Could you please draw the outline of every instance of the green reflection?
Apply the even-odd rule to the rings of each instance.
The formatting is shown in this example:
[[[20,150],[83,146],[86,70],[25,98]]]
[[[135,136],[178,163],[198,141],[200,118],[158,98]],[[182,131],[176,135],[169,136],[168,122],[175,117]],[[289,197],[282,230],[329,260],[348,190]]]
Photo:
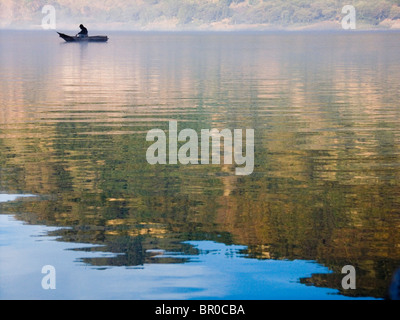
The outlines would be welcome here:
[[[0,104],[5,111],[0,115],[0,190],[38,194],[41,200],[1,205],[5,212],[13,212],[29,223],[71,227],[55,232],[61,240],[102,245],[91,249],[121,254],[114,257],[84,259],[86,263],[100,267],[182,262],[178,259],[154,259],[153,249],[193,253],[194,249],[181,242],[189,240],[211,240],[248,246],[248,256],[261,259],[296,259],[315,260],[333,270],[334,274],[316,275],[300,281],[306,284],[340,289],[343,295],[384,297],[393,269],[400,265],[399,111],[400,67],[396,59],[398,51],[391,34],[366,34],[357,36],[336,35],[302,34],[228,36],[224,35],[169,35],[168,42],[155,33],[145,39],[140,35],[125,35],[115,40],[117,49],[129,37],[135,37],[135,48],[117,59],[112,47],[85,46],[84,62],[70,58],[83,49],[76,47],[51,47],[52,52],[61,56],[61,66],[50,61],[55,70],[42,70],[29,60],[20,66],[13,56],[4,54],[1,66],[10,65],[9,76],[1,78]],[[248,177],[234,176],[234,166],[149,165],[146,161],[146,131],[155,128],[167,130],[169,118],[178,120],[179,129],[255,129],[255,171]],[[359,272],[356,292],[344,291],[340,288],[340,269],[347,264],[353,264]],[[33,75],[40,74],[39,80],[16,85],[10,79],[19,77],[26,66]],[[98,63],[99,52],[112,66]],[[6,99],[11,89],[17,99]],[[98,68],[95,76],[91,68],[94,64]],[[371,39],[382,46],[371,46]]]

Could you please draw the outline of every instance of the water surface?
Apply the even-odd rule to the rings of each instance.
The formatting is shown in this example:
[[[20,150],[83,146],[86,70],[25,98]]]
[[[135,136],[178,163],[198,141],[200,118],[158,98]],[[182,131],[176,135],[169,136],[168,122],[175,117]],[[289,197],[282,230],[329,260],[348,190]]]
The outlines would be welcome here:
[[[1,233],[8,232],[9,236],[1,238],[1,298],[17,297],[177,299],[216,298],[263,299],[278,298],[325,299],[358,297],[383,298],[394,270],[400,265],[400,152],[399,148],[400,132],[400,34],[395,32],[357,33],[194,33],[111,33],[109,43],[65,44],[52,32],[8,32],[0,31],[0,192],[6,194],[35,194],[35,198],[1,204]],[[250,176],[235,176],[235,165],[149,165],[146,160],[146,133],[153,128],[168,130],[168,120],[177,120],[179,129],[255,129],[255,170]],[[58,257],[58,282],[71,284],[56,289],[52,296],[40,288],[40,269],[51,256]],[[341,268],[349,263],[357,269],[357,290],[343,290],[341,286]],[[22,265],[31,265],[24,273],[33,275],[25,278],[12,273]],[[18,241],[32,249],[30,254],[18,253]],[[34,283],[27,293],[22,285],[27,278]],[[72,284],[85,283],[82,295]],[[39,243],[34,236],[38,232],[44,236]]]

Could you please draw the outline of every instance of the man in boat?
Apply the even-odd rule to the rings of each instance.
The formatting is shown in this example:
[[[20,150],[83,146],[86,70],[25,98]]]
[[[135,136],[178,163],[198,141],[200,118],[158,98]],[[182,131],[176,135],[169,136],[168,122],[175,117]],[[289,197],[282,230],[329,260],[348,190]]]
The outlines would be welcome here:
[[[81,30],[77,35],[77,37],[86,37],[88,36],[88,32],[87,28],[85,28],[82,24],[79,26]]]

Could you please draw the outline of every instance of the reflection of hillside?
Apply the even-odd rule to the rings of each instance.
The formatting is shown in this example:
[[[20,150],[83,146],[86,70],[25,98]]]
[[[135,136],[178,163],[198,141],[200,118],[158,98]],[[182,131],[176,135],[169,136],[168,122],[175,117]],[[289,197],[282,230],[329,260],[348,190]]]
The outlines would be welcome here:
[[[206,239],[248,245],[250,257],[317,260],[337,272],[346,263],[360,267],[361,294],[381,296],[393,269],[400,261],[399,242],[399,114],[396,108],[399,97],[399,71],[393,52],[367,46],[361,57],[363,64],[357,64],[358,51],[354,48],[348,54],[334,49],[340,41],[350,41],[346,37],[330,42],[314,35],[285,35],[238,36],[134,35],[116,37],[114,45],[96,46],[49,46],[51,58],[46,68],[37,66],[33,57],[26,60],[0,52],[2,69],[7,74],[0,79],[0,144],[1,190],[22,191],[45,196],[43,201],[24,203],[18,206],[7,204],[7,210],[19,213],[19,217],[27,222],[72,227],[55,233],[65,241],[100,244],[99,250],[125,254],[119,257],[86,262],[96,265],[137,265],[154,260],[147,250],[157,248],[173,251],[192,250],[180,243],[185,240]],[[146,148],[145,133],[152,128],[166,129],[169,119],[178,119],[180,128],[254,128],[256,132],[256,165],[254,174],[248,177],[233,176],[233,166],[149,166],[145,159]],[[316,275],[302,282],[338,287],[329,275]],[[119,50],[130,40],[131,50]],[[395,66],[388,73],[387,64]],[[375,54],[383,59],[374,61]]]

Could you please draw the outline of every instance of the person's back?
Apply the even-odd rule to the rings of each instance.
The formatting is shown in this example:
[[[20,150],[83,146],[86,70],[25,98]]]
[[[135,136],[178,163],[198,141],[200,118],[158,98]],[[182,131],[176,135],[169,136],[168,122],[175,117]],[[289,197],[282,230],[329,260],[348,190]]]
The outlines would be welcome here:
[[[88,36],[88,32],[87,28],[85,28],[82,24],[79,26],[81,30],[78,34],[78,36],[83,37],[84,37]]]

